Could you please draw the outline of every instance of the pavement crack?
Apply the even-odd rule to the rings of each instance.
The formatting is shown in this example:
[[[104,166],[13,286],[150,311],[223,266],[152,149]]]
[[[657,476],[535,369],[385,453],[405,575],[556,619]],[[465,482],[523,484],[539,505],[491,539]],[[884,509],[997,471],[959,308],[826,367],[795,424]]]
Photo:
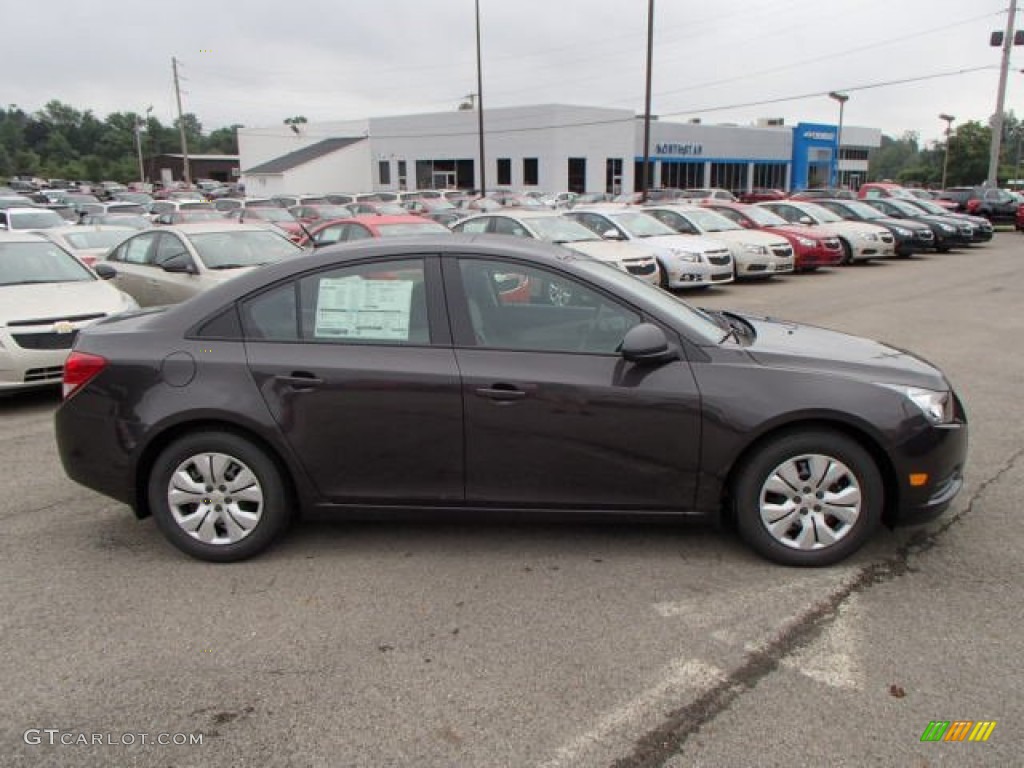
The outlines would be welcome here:
[[[820,637],[823,631],[838,619],[842,607],[852,596],[866,591],[874,585],[894,580],[912,571],[911,558],[932,549],[945,533],[972,513],[975,505],[988,489],[1016,466],[1024,456],[1023,447],[1010,456],[1001,468],[974,489],[963,508],[938,526],[916,532],[889,557],[863,567],[856,576],[844,584],[825,600],[819,602],[784,627],[763,647],[748,654],[744,663],[692,702],[669,713],[660,725],[637,740],[632,753],[612,763],[612,768],[656,768],[675,755],[691,736],[731,706],[739,697],[755,688],[760,681],[777,670],[783,660]]]

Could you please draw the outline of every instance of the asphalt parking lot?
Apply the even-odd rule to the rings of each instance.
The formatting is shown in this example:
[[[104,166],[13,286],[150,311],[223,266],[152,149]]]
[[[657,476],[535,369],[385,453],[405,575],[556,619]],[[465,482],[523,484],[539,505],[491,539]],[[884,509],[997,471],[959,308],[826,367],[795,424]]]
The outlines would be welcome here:
[[[972,442],[966,489],[942,519],[922,528],[886,531],[842,566],[813,571],[775,567],[749,552],[730,533],[691,525],[536,521],[310,522],[293,531],[282,544],[256,560],[223,567],[189,560],[165,543],[151,521],[137,522],[126,508],[72,484],[61,471],[53,439],[54,392],[0,398],[0,632],[1,637],[0,764],[7,766],[569,766],[1016,765],[1024,751],[1023,528],[1015,517],[1024,500],[1024,437],[1019,390],[1024,379],[1023,234],[1002,231],[993,243],[967,250],[721,287],[690,297],[698,305],[749,310],[875,337],[919,353],[945,370],[967,404]],[[997,721],[986,743],[921,743],[922,732],[933,721]]]

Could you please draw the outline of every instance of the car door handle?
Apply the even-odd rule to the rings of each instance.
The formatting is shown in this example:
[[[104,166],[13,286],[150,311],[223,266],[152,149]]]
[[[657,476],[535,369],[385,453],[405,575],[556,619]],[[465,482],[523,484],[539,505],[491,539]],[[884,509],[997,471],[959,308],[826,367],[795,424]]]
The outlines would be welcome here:
[[[525,398],[527,393],[511,385],[503,384],[496,384],[491,387],[479,388],[475,390],[478,396],[501,402],[505,402],[519,400]]]
[[[297,390],[307,390],[315,388],[322,385],[324,381],[313,374],[305,371],[294,371],[289,375],[278,375],[274,377],[276,381],[291,387]]]

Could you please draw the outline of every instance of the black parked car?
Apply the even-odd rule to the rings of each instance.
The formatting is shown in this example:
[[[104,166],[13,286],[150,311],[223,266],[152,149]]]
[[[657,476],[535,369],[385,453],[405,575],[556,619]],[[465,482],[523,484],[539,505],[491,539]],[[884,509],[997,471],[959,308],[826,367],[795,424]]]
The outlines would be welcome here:
[[[908,219],[896,219],[889,217],[877,209],[860,200],[824,200],[814,201],[818,204],[846,220],[863,222],[883,226],[894,235],[896,255],[907,257],[916,252],[935,250],[936,246],[935,236],[929,224]]]
[[[970,222],[954,218],[948,215],[927,214],[913,202],[892,198],[872,198],[863,201],[893,219],[922,222],[931,227],[935,238],[936,251],[946,252],[955,247],[969,245],[974,241],[975,228]]]
[[[961,488],[968,440],[965,410],[941,371],[911,354],[870,340],[774,319],[698,309],[611,266],[554,245],[511,237],[449,235],[345,244],[248,272],[175,306],[99,322],[80,333],[64,370],[65,401],[56,414],[56,434],[63,466],[74,480],[132,506],[139,517],[152,514],[170,542],[196,558],[226,562],[254,555],[276,540],[299,509],[355,512],[470,510],[483,514],[512,511],[601,512],[728,518],[753,549],[778,562],[796,565],[830,565],[858,550],[882,520],[895,524],[929,519],[945,509]],[[550,304],[552,283],[572,292],[573,303]]]
[[[1003,189],[992,187],[975,186],[977,187],[955,187],[942,191],[938,195],[941,199],[952,200],[957,204],[957,212],[981,216],[993,222],[1014,223],[1019,204],[1015,197]]]
[[[994,235],[994,228],[991,222],[985,218],[964,213],[960,213],[944,209],[941,205],[929,200],[917,199],[918,200],[904,200],[927,214],[940,216],[950,219],[965,221],[971,224],[974,228],[972,242],[976,243],[991,241]]]

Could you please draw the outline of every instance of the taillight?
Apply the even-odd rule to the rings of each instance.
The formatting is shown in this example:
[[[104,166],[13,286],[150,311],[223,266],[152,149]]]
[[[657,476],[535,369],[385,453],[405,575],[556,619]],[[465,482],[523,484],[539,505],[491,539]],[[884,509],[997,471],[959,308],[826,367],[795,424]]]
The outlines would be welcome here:
[[[104,357],[78,351],[72,351],[64,364],[63,375],[63,398],[66,399],[101,372],[106,366],[108,362]]]

